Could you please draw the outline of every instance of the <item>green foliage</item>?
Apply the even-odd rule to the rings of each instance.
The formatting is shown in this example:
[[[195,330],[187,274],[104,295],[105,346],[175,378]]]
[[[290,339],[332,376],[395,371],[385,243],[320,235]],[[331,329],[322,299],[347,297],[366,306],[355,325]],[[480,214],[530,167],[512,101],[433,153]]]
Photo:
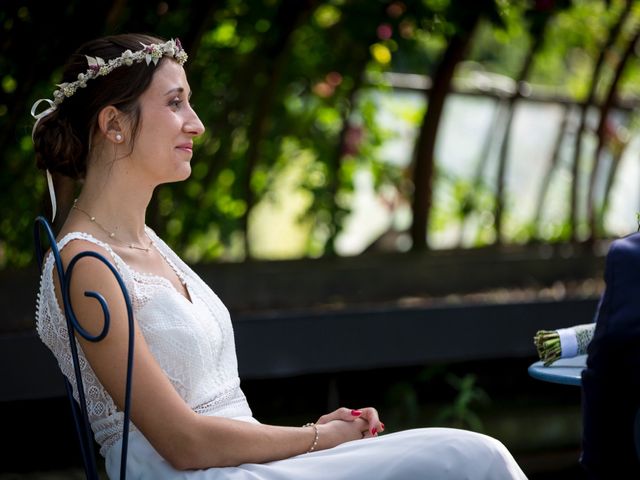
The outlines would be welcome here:
[[[489,245],[494,241],[493,224],[493,213],[495,206],[495,192],[482,180],[475,181],[471,179],[453,174],[442,167],[438,169],[437,187],[434,200],[438,206],[431,217],[430,230],[434,233],[442,232],[452,225],[456,225],[459,232],[458,245],[465,247],[476,247]],[[470,221],[476,224],[474,238],[470,241],[465,241],[464,236],[467,225]]]
[[[464,428],[479,432],[483,432],[483,425],[479,415],[475,411],[476,407],[486,406],[489,402],[489,398],[486,392],[481,388],[476,385],[476,377],[472,374],[468,374],[462,377],[452,374],[446,374],[446,382],[457,392],[456,397],[452,403],[441,410],[437,416],[436,424],[449,425],[456,428]]]
[[[590,84],[595,59],[605,39],[609,29],[619,14],[620,4],[615,8],[608,9],[600,2],[575,2],[572,8],[561,12],[553,18],[545,35],[545,46],[538,56],[531,77],[531,82],[554,86],[575,99],[581,99],[585,97]]]
[[[425,367],[413,378],[397,382],[388,389],[385,395],[384,404],[385,423],[393,430],[400,430],[414,425],[427,423],[434,426],[444,426],[469,429],[479,432],[483,431],[484,427],[481,417],[481,411],[491,403],[490,397],[484,389],[477,384],[477,377],[470,373],[460,376],[450,371],[448,366],[440,364]],[[427,392],[439,392],[445,399],[435,399],[432,394]]]
[[[476,62],[486,70],[511,77],[516,77],[525,51],[530,39],[523,17],[523,9],[511,5],[502,11],[504,27],[497,27],[486,20],[481,23],[476,33],[475,39],[470,49],[468,60]]]
[[[177,0],[160,4],[124,3],[101,0],[95,3],[72,1],[63,9],[46,4],[17,3],[0,11],[0,27],[6,40],[0,58],[0,133],[3,174],[0,178],[0,267],[25,265],[32,260],[31,225],[36,215],[46,210],[47,194],[44,176],[34,168],[28,109],[37,98],[50,97],[65,57],[82,41],[102,33],[142,30],[183,39],[190,54],[188,71],[195,107],[208,130],[196,143],[190,180],[159,188],[149,211],[148,223],[190,261],[241,260],[254,252],[246,230],[264,231],[259,222],[265,222],[251,212],[269,203],[284,202],[278,191],[293,165],[304,165],[304,175],[292,175],[290,189],[300,194],[295,218],[308,239],[295,255],[317,256],[333,252],[333,242],[349,214],[354,193],[354,175],[362,169],[371,171],[376,189],[394,188],[409,199],[412,186],[407,183],[407,163],[384,157],[383,147],[392,137],[379,121],[377,104],[370,93],[391,91],[385,73],[396,72],[434,76],[450,37],[478,17],[482,19],[466,58],[483,70],[515,78],[533,37],[545,34],[530,80],[565,91],[574,99],[582,99],[588,88],[594,61],[611,26],[623,7],[623,0],[526,1],[488,0],[361,1],[227,0],[210,5],[192,0]],[[475,184],[467,178],[452,178],[441,171],[433,187],[437,195],[430,229],[444,229],[453,222],[464,223],[470,216],[479,218],[475,244],[491,243],[493,187]],[[624,95],[638,95],[640,66],[634,59],[625,71],[620,89]],[[621,46],[637,24],[640,13],[636,4]],[[535,237],[536,226],[521,228],[518,241]],[[417,131],[424,116],[406,112]],[[565,227],[558,226],[548,238],[564,238]],[[88,8],[94,13],[86,20]]]

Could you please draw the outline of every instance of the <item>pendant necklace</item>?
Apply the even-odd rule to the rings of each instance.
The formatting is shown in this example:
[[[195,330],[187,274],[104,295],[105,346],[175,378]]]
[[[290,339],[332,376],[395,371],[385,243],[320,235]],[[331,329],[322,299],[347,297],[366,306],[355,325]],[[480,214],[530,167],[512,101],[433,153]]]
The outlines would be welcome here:
[[[99,223],[96,218],[83,209],[77,205],[77,197],[74,201],[72,208],[77,210],[83,213],[89,218],[91,222],[95,224],[108,235],[110,239],[117,241],[126,245],[131,249],[134,249],[144,251],[148,253],[150,250],[152,245],[152,241],[149,237],[149,244],[145,247],[140,246],[132,243],[127,243],[120,240],[116,238],[116,233],[108,230]],[[148,234],[144,233],[148,238]]]

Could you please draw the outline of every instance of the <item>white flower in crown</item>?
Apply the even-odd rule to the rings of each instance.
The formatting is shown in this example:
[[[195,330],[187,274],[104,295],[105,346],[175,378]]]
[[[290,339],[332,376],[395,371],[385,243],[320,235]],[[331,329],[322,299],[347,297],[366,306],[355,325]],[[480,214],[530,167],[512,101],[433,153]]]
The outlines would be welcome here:
[[[187,53],[183,50],[179,50],[175,55],[175,57],[179,64],[182,65],[187,61],[188,57]]]
[[[76,89],[75,85],[75,81],[74,83],[65,83],[67,82],[60,84],[56,85],[58,86],[60,90],[59,90],[63,95],[63,97],[68,97],[72,96],[75,92]]]
[[[126,50],[122,55],[121,57],[123,62],[125,66],[131,66],[134,62],[133,54],[130,50]]]
[[[169,40],[171,41],[166,42],[164,48],[164,50],[167,55],[174,56],[176,55],[176,46],[174,40]]]
[[[54,104],[61,104],[64,99],[64,95],[60,90],[56,90],[53,92],[54,98]]]

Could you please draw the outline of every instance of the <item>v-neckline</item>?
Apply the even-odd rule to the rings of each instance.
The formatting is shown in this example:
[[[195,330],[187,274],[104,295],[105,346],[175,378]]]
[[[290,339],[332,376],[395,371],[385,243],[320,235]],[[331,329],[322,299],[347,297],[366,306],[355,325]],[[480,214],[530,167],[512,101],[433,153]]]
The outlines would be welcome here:
[[[186,279],[182,284],[184,287],[187,295],[186,295],[179,291],[173,283],[165,276],[150,272],[143,272],[139,270],[133,268],[126,264],[125,264],[134,276],[145,277],[159,281],[166,285],[171,290],[176,294],[192,305],[194,304],[194,298],[190,288],[186,281]]]
[[[130,266],[120,255],[116,253],[108,243],[99,240],[87,232],[77,231],[69,232],[62,237],[57,243],[62,250],[70,241],[76,239],[83,239],[100,246],[106,250],[113,258],[116,262],[121,264],[129,270],[133,276],[152,278],[161,281],[166,284],[173,292],[181,297],[191,305],[194,305],[194,297],[187,283],[184,273],[180,272],[175,265],[159,247],[155,239],[145,225],[145,229],[155,249],[173,272],[184,287],[186,295],[178,290],[172,281],[166,277],[152,272],[144,272]]]

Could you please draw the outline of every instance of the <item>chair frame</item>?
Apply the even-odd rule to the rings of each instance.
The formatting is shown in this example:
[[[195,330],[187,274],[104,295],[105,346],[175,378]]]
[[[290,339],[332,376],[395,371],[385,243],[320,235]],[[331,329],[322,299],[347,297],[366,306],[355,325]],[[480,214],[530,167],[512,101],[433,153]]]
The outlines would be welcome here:
[[[76,334],[91,342],[99,342],[107,336],[110,323],[110,312],[106,301],[100,293],[93,291],[85,291],[84,295],[95,299],[100,303],[104,317],[103,330],[97,335],[92,335],[81,326],[72,307],[69,290],[73,269],[78,261],[86,257],[97,259],[107,266],[118,282],[126,303],[129,327],[127,367],[125,388],[124,419],[120,471],[120,479],[125,480],[130,418],[132,373],[134,344],[133,311],[129,294],[121,277],[115,268],[104,256],[92,251],[85,251],[75,255],[64,270],[61,257],[51,226],[46,218],[38,216],[34,223],[34,236],[36,253],[39,267],[42,272],[45,248],[42,242],[41,233],[43,228],[50,251],[54,258],[64,306],[64,311],[72,357],[78,402],[73,395],[73,387],[69,378],[64,377],[65,388],[70,402],[77,436],[80,446],[85,474],[88,480],[99,480],[95,456],[93,434],[90,427],[78,353]]]

